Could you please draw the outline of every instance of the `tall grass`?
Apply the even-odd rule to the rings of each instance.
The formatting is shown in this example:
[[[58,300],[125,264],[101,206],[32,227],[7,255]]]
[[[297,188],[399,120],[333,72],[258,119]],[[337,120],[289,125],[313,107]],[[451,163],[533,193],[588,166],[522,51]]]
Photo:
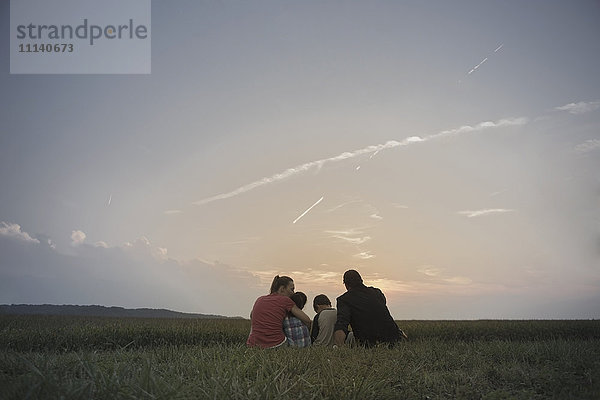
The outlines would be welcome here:
[[[477,398],[494,399],[600,398],[600,321],[399,321],[412,339],[393,347],[280,349],[267,351],[245,347],[244,343],[250,327],[247,320],[158,320],[55,317],[1,317],[0,322],[0,399],[38,398],[43,399],[158,399],[390,399],[403,398],[416,399]]]
[[[0,316],[0,350],[31,351],[73,351],[89,349],[98,350],[113,350],[127,348],[135,349],[171,345],[194,345],[203,346],[245,343],[250,329],[250,321],[241,319],[175,319],[44,316],[6,316]],[[409,335],[411,341],[436,340],[452,341],[529,340],[562,339],[591,340],[600,338],[600,320],[480,320],[478,321],[398,321],[399,326]]]
[[[65,352],[88,349],[101,350],[115,350],[127,348],[143,348],[170,345],[196,345],[201,346],[245,343],[249,330],[249,321],[234,319],[230,320],[220,319],[161,319],[85,317],[45,316],[0,316],[0,350],[33,351],[61,351]]]

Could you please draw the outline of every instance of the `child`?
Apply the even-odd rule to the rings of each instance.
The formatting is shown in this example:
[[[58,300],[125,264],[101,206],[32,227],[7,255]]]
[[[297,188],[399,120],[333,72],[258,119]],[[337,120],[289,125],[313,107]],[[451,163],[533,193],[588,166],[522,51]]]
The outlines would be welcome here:
[[[307,326],[298,318],[288,313],[283,322],[283,328],[287,341],[290,346],[299,348],[308,347],[311,343],[310,333]],[[302,292],[296,292],[290,297],[301,311],[302,310],[307,300],[307,296]]]
[[[327,296],[322,293],[314,298],[313,303],[314,310],[317,314],[314,319],[311,334],[311,338],[313,345],[320,346],[334,346],[334,328],[337,317],[337,312],[335,308],[332,308],[331,303]]]

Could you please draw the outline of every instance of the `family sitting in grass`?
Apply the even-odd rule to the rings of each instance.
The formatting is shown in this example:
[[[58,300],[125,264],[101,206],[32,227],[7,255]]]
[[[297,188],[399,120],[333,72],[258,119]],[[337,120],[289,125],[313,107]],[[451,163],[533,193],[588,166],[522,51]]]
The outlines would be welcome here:
[[[251,331],[246,345],[264,348],[276,348],[281,346],[306,347],[311,346],[340,346],[357,344],[367,346],[379,344],[393,344],[407,337],[394,321],[386,305],[386,298],[380,289],[364,285],[362,278],[356,270],[347,270],[342,277],[347,291],[337,298],[337,310],[333,308],[328,297],[322,293],[313,299],[313,308],[317,314],[313,321],[302,311],[307,301],[307,296],[301,292],[294,292],[295,287],[292,278],[285,276],[276,276],[272,283],[269,295],[262,296],[257,299],[251,313]]]

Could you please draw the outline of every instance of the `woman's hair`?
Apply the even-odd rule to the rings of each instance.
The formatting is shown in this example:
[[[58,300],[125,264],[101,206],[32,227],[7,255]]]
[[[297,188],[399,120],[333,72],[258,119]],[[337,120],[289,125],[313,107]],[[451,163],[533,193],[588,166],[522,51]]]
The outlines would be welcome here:
[[[280,287],[287,287],[291,281],[292,283],[293,281],[290,277],[286,276],[280,276],[278,275],[274,277],[270,290],[270,293],[274,293],[278,291]]]
[[[301,292],[296,292],[290,297],[298,307],[298,308],[303,309],[307,301],[307,297],[305,293]]]

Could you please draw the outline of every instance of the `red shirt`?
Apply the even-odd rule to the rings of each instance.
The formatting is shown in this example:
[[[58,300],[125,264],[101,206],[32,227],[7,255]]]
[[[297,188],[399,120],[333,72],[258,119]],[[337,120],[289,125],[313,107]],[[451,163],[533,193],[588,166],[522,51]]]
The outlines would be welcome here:
[[[277,346],[283,343],[286,338],[283,331],[283,320],[287,314],[295,304],[289,297],[275,293],[263,296],[257,299],[252,310],[251,319],[251,331],[247,341],[247,346],[257,346],[263,348],[268,348]]]

